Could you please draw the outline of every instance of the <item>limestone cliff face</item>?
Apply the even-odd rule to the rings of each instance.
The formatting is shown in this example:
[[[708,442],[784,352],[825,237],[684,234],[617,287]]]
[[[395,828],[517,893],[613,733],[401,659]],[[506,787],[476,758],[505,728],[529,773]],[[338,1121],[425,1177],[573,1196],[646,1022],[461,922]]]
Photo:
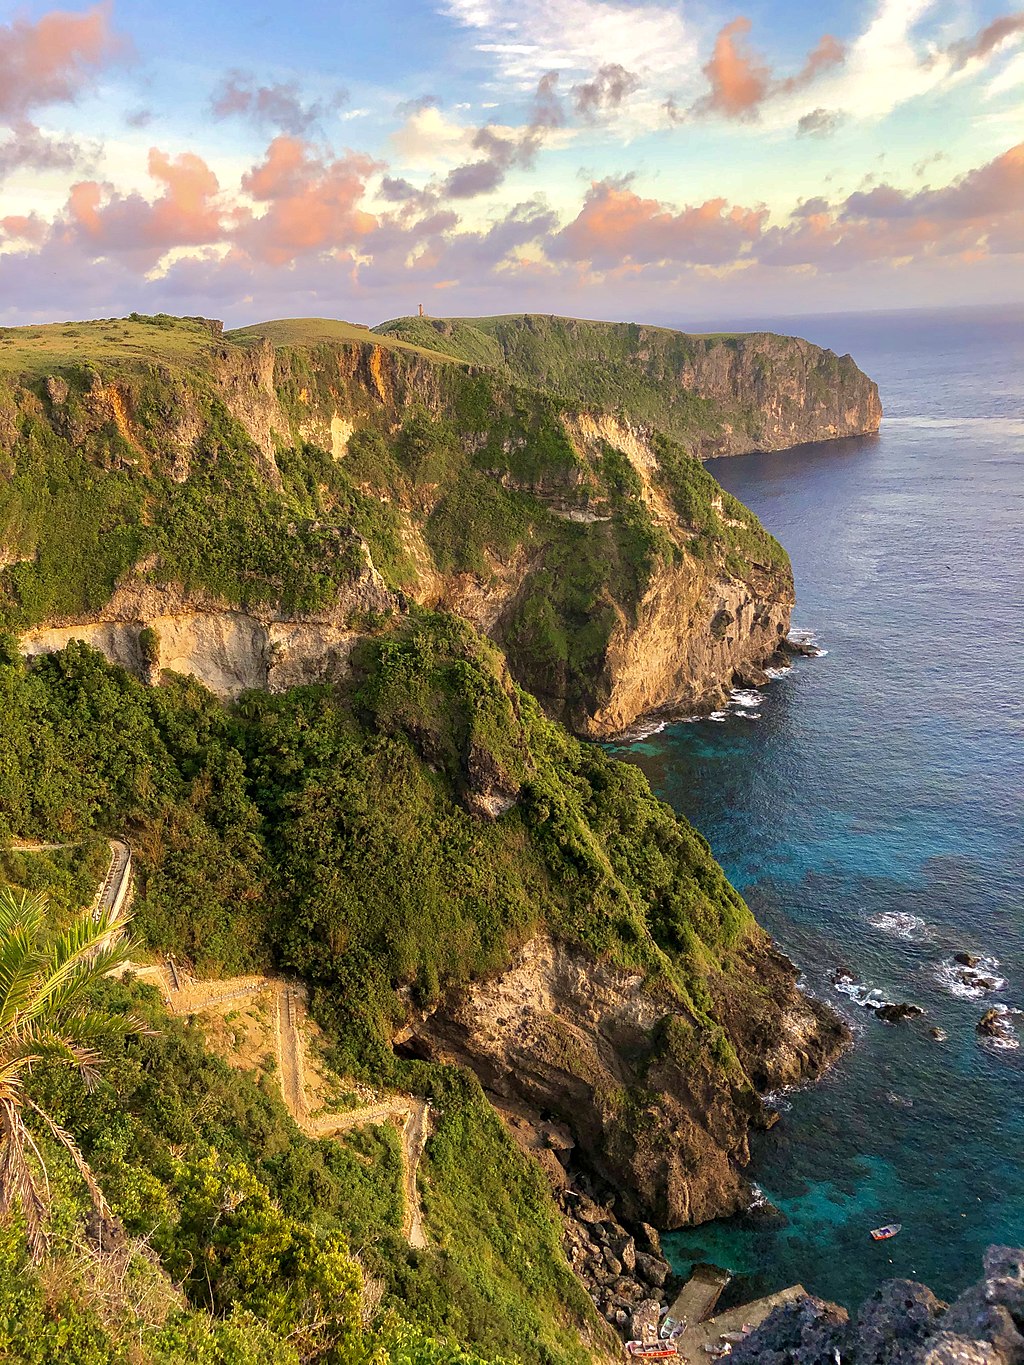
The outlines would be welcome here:
[[[788,630],[794,600],[789,577],[764,574],[757,586],[734,577],[707,575],[686,565],[655,574],[640,604],[635,621],[622,620],[609,643],[601,680],[603,697],[590,713],[576,717],[576,729],[592,737],[612,736],[629,728],[638,718],[661,709],[693,710],[723,703],[727,689],[735,683],[763,681],[762,669],[774,658]]]
[[[762,936],[751,941],[725,973],[713,979],[714,1013],[744,1066],[731,1071],[714,1058],[702,1033],[674,995],[626,971],[595,960],[583,950],[540,935],[525,946],[507,971],[452,995],[410,1031],[420,1052],[469,1065],[502,1108],[510,1103],[562,1121],[572,1133],[579,1161],[617,1193],[622,1214],[670,1229],[737,1212],[749,1203],[750,1187],[741,1170],[749,1158],[748,1131],[768,1118],[749,1081],[762,1091],[817,1075],[849,1038],[840,1021],[796,989],[796,971]],[[674,1024],[682,1027],[689,1042],[682,1048],[665,1045]]]
[[[789,449],[798,445],[878,432],[883,412],[876,384],[860,371],[850,356],[839,357],[799,338],[756,333],[695,350],[678,371],[679,386],[719,405],[727,412],[720,431],[700,436],[698,446],[699,458]]]
[[[138,583],[120,587],[106,604],[87,621],[62,622],[29,630],[21,636],[22,651],[28,658],[62,649],[71,640],[82,640],[134,674],[155,683],[164,670],[195,677],[217,695],[230,700],[251,689],[277,691],[314,682],[339,680],[348,672],[348,654],[365,632],[353,623],[364,613],[396,611],[399,603],[370,565],[329,612],[288,616],[261,609],[239,610],[209,595]]]

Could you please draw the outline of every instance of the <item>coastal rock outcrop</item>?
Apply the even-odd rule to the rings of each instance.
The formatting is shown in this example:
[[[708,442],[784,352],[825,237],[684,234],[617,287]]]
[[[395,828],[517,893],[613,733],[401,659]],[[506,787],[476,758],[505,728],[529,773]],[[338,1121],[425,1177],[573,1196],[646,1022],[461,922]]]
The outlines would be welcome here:
[[[328,611],[287,614],[256,606],[244,610],[202,591],[185,592],[177,585],[160,586],[141,583],[124,584],[86,621],[58,621],[23,632],[21,650],[28,658],[60,650],[71,640],[80,640],[99,650],[107,659],[154,683],[165,670],[195,677],[219,697],[233,698],[250,689],[282,691],[288,687],[341,678],[348,672],[348,655],[365,632],[359,625],[368,613],[392,614],[402,603],[367,561],[364,572],[357,574]]]
[[[857,1365],[1021,1365],[1024,1360],[1024,1250],[993,1245],[984,1255],[984,1278],[948,1306],[924,1286],[907,1280],[891,1280],[877,1289],[851,1321],[843,1310],[809,1297],[775,1310],[756,1331],[734,1347],[731,1358],[738,1365]]]
[[[769,1117],[757,1093],[817,1075],[848,1041],[846,1028],[822,1006],[798,992],[795,969],[761,935],[751,940],[711,983],[713,1022],[688,1014],[675,995],[638,975],[591,958],[584,950],[540,934],[528,943],[506,971],[451,993],[411,1030],[419,1054],[470,1066],[499,1107],[511,1105],[560,1121],[571,1134],[577,1163],[616,1193],[617,1208],[622,1217],[671,1229],[739,1211],[750,1202],[750,1183],[741,1172],[749,1157],[750,1127],[766,1123]]]

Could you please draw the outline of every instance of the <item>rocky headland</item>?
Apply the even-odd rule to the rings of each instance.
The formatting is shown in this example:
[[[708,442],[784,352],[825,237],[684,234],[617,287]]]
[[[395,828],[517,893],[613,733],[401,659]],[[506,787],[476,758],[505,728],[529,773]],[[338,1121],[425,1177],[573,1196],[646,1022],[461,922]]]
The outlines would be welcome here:
[[[338,323],[301,319],[222,333],[214,322],[167,319],[8,330],[0,360],[0,470],[12,478],[1,497],[0,623],[18,631],[31,655],[83,638],[144,677],[167,670],[191,673],[222,696],[344,676],[351,645],[386,618],[420,605],[457,613],[501,644],[516,678],[575,731],[597,738],[619,732],[653,709],[719,706],[730,686],[760,680],[786,637],[794,598],[791,570],[783,548],[699,466],[708,455],[787,446],[877,430],[878,391],[851,361],[794,338],[767,335],[703,338],[654,329],[527,317],[486,320],[490,349],[457,344],[464,328],[417,319],[386,325],[381,335]],[[26,458],[47,467],[55,501],[45,516],[25,490]]]

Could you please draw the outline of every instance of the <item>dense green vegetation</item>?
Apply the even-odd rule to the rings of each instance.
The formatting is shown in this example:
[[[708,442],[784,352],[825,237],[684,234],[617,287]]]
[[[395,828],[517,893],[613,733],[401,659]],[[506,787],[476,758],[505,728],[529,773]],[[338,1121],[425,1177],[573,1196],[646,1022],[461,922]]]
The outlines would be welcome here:
[[[478,1287],[465,1281],[442,1253],[411,1254],[401,1241],[398,1146],[389,1129],[364,1129],[340,1141],[311,1142],[295,1127],[271,1084],[258,1085],[208,1052],[199,1026],[168,1017],[150,989],[128,983],[102,986],[93,1002],[114,1016],[138,1012],[153,1031],[108,1054],[104,1081],[91,1096],[76,1079],[44,1065],[33,1073],[31,1092],[76,1136],[111,1205],[117,1223],[82,1224],[88,1201],[81,1179],[48,1134],[37,1135],[52,1176],[51,1257],[38,1271],[27,1262],[21,1223],[0,1223],[0,1356],[27,1365],[124,1361],[139,1365],[286,1365],[371,1361],[396,1365],[473,1365],[477,1357],[452,1340],[479,1338],[491,1360],[505,1347],[528,1359],[582,1359],[568,1335],[548,1326],[526,1307],[517,1320],[488,1315]],[[481,1099],[470,1095],[451,1115],[461,1134],[486,1114]],[[506,1150],[512,1193],[523,1179],[522,1159]],[[447,1126],[438,1135],[438,1190],[447,1152]],[[490,1133],[489,1159],[502,1151],[501,1133]],[[523,1329],[528,1349],[521,1352],[509,1329]],[[551,1354],[531,1352],[537,1334]]]
[[[385,1306],[418,1332],[469,1344],[485,1356],[549,1362],[583,1359],[578,1333],[590,1306],[559,1251],[559,1220],[540,1172],[519,1155],[470,1076],[395,1056],[389,1039],[407,1007],[501,964],[539,925],[644,971],[708,1027],[694,1044],[705,1065],[735,1066],[710,1015],[706,977],[753,929],[749,915],[697,834],[654,799],[638,771],[570,738],[511,682],[499,653],[452,617],[425,615],[365,642],[346,688],[311,687],[280,696],[252,694],[226,709],[194,682],[177,678],[151,690],[78,643],[27,668],[10,646],[0,662],[0,844],[12,835],[86,841],[78,856],[7,853],[5,874],[53,884],[67,900],[95,865],[97,831],[123,831],[132,839],[137,865],[136,931],[145,944],[173,951],[203,975],[277,965],[305,976],[338,1074],[430,1096],[437,1118],[422,1170],[432,1250],[412,1253],[396,1234],[394,1151],[310,1142],[298,1133],[270,1089],[239,1076],[204,1051],[195,1028],[160,1018],[160,1036],[131,1041],[109,1069],[110,1090],[88,1101],[71,1083],[40,1074],[41,1091],[92,1162],[130,1235],[145,1238],[185,1298],[151,1327],[151,1360],[170,1360],[200,1337],[211,1361],[247,1358],[218,1342],[234,1334],[256,1358],[291,1360],[280,1341],[305,1328],[299,1303],[335,1304],[310,1359],[358,1359],[353,1247],[366,1273],[385,1284]],[[63,1310],[28,1276],[17,1320]],[[158,1008],[134,987],[110,987],[113,1006]],[[240,1202],[238,1219],[217,1215],[226,1181]],[[495,820],[475,813],[496,792],[508,808]],[[625,1127],[642,1097],[620,1096]],[[82,1342],[100,1327],[83,1307]],[[80,1287],[66,1292],[88,1307],[91,1292]]]
[[[454,319],[402,318],[375,327],[376,334],[445,352],[458,359],[504,371],[514,382],[531,384],[558,397],[568,408],[620,413],[652,424],[655,429],[690,449],[702,438],[717,436],[724,420],[755,432],[757,423],[752,404],[722,405],[678,387],[678,378],[700,353],[722,343],[735,349],[741,338],[733,335],[697,335],[628,323],[607,323],[533,314]]]
[[[153,947],[173,946],[203,971],[233,972],[265,966],[272,955],[298,969],[323,991],[322,1010],[331,1016],[355,1066],[378,1051],[401,1007],[396,988],[407,985],[429,1000],[440,987],[502,962],[543,918],[571,938],[673,978],[684,991],[712,954],[732,946],[752,922],[698,835],[652,797],[641,774],[572,739],[512,683],[496,650],[450,616],[425,616],[364,643],[345,691],[313,686],[279,696],[251,693],[227,710],[193,680],[177,679],[151,690],[78,643],[27,668],[10,648],[0,668],[0,834],[83,837],[98,829],[128,831],[143,865],[136,926]],[[700,928],[685,941],[673,932],[659,950],[648,934],[648,919],[669,923],[675,905]],[[499,820],[482,820],[474,813],[480,798],[495,790],[512,805]]]

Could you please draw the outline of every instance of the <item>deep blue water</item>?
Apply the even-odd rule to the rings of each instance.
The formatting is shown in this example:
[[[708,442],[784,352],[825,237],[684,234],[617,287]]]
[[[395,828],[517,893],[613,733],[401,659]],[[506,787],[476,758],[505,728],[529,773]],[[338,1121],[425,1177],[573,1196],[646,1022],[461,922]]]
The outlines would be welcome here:
[[[777,1221],[732,1220],[673,1235],[666,1243],[679,1270],[695,1259],[711,1259],[740,1273],[736,1296],[796,1283],[853,1307],[890,1275],[909,1275],[948,1296],[977,1277],[981,1251],[993,1240],[1024,1245],[1024,1052],[980,1047],[974,1026],[988,1005],[1024,1003],[1024,312],[802,319],[788,328],[853,356],[880,385],[886,416],[880,436],[711,463],[714,476],[760,516],[791,552],[799,596],[793,624],[814,630],[827,656],[803,661],[765,689],[753,721],[732,712],[725,722],[681,723],[615,752],[642,766],[658,792],[699,827],[759,918],[803,969],[809,988],[842,1010],[856,1030],[856,1046],[819,1085],[788,1096],[781,1123],[756,1141],[752,1174],[784,1216]],[[834,991],[830,976],[846,964],[890,999],[916,1001],[928,1012],[920,1021],[889,1027]],[[957,998],[935,972],[959,948],[996,957],[1006,987],[983,998]],[[915,915],[905,940],[871,922],[890,914]],[[897,1239],[874,1245],[867,1230],[892,1219],[905,1225]],[[935,1024],[949,1033],[944,1043],[928,1035]]]

